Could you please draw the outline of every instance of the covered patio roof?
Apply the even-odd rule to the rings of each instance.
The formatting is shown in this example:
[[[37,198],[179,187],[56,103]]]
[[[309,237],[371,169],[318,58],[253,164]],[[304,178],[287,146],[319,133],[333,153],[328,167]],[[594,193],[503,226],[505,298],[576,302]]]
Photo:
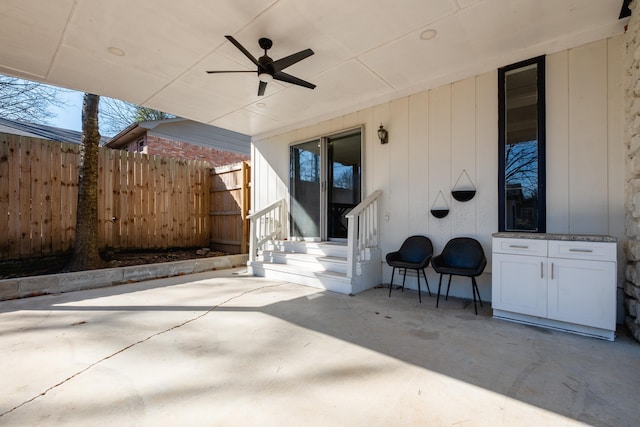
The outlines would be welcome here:
[[[5,0],[0,7],[0,73],[112,97],[158,109],[183,117],[250,135],[271,134],[377,104],[402,96],[485,72],[524,59],[573,47],[622,32],[627,20],[618,18],[623,1],[591,0],[437,0],[368,1],[364,0],[243,0],[125,1],[59,0],[51,3],[38,0]],[[312,90],[276,81],[269,83],[264,96],[257,96],[258,78],[252,73],[206,75],[205,70],[255,70],[255,66],[223,36],[232,35],[257,58],[263,54],[257,42],[261,36],[274,40],[268,56],[278,59],[310,47],[316,54],[288,68],[286,72],[318,85]]]

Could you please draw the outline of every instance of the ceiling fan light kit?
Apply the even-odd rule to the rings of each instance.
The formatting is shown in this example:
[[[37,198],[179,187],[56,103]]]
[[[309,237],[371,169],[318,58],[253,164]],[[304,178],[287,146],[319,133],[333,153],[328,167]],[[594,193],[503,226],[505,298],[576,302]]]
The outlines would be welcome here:
[[[258,76],[258,78],[261,82],[268,83],[272,81],[273,81],[273,76],[267,73],[260,73]]]
[[[312,89],[314,89],[316,85],[283,72],[282,70],[314,54],[311,49],[306,49],[275,61],[267,55],[267,50],[271,48],[274,42],[267,38],[260,38],[258,42],[260,47],[264,50],[264,55],[257,59],[232,36],[228,35],[224,36],[249,59],[257,66],[257,73],[259,81],[258,96],[263,96],[265,92],[267,84],[273,80],[276,80]],[[246,70],[224,70],[222,71],[206,71],[210,74],[255,72]]]

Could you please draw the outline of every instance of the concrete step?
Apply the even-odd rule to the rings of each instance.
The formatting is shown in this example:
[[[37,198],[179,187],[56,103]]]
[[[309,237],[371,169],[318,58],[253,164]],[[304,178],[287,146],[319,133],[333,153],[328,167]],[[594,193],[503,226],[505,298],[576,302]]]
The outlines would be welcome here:
[[[324,271],[340,273],[346,275],[347,269],[347,262],[346,258],[341,257],[329,256],[322,257],[318,257],[317,260],[323,267]]]
[[[347,258],[347,247],[346,243],[330,242],[318,242],[296,241],[277,241],[270,244],[264,249],[282,252],[290,252],[301,253],[342,258]]]
[[[256,261],[248,264],[250,271],[253,275],[265,277],[274,280],[281,280],[321,289],[327,290],[344,294],[352,294],[352,289],[351,282],[344,273],[329,271],[313,270],[294,265],[278,263],[272,263],[260,261]]]
[[[249,265],[250,270],[256,275],[278,280],[284,280],[299,284],[346,294],[352,293],[352,285],[350,280],[346,278],[347,264],[346,260],[347,254],[347,247],[345,243],[323,242],[291,241],[276,241],[267,245],[257,261]]]
[[[331,271],[339,273],[346,274],[347,269],[346,258],[330,256],[321,256],[312,254],[291,252],[269,251],[263,252],[261,260],[266,263],[285,264],[295,266],[313,271]]]

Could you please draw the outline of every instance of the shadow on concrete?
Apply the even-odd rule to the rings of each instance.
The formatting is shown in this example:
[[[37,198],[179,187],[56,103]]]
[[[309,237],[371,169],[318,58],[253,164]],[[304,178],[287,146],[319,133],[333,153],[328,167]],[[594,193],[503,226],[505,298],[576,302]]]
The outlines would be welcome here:
[[[388,288],[375,288],[352,297],[333,293],[311,290],[305,296],[283,301],[278,296],[282,286],[298,286],[288,284],[262,287],[261,279],[251,279],[253,288],[215,305],[159,304],[121,305],[87,305],[92,299],[152,289],[161,285],[165,288],[185,283],[184,276],[158,281],[152,281],[64,295],[59,299],[52,295],[38,310],[89,312],[194,312],[199,315],[221,316],[227,313],[260,313],[400,360],[567,417],[596,426],[614,426],[635,425],[640,417],[640,406],[635,403],[640,382],[640,346],[628,337],[621,337],[614,343],[533,327],[519,325],[493,319],[487,302],[474,316],[472,303],[452,298],[440,302],[440,308],[435,309],[435,296],[424,296],[420,305],[414,292],[395,293],[389,299]],[[271,292],[274,302],[263,306],[242,305],[247,295],[267,297]],[[231,285],[236,278],[247,282],[247,277],[235,272],[227,272],[223,277]],[[203,300],[208,299],[216,292],[229,289],[211,287],[204,290]],[[189,282],[210,278],[208,274],[189,276]],[[14,302],[11,310],[20,310],[20,302]],[[0,312],[6,312],[5,304],[0,304]],[[307,381],[322,381],[322,378],[308,378]],[[82,301],[83,305],[69,305],[74,302]],[[249,350],[248,360],[256,355]],[[273,349],[279,345],[274,337]],[[347,375],[335,371],[333,375]]]

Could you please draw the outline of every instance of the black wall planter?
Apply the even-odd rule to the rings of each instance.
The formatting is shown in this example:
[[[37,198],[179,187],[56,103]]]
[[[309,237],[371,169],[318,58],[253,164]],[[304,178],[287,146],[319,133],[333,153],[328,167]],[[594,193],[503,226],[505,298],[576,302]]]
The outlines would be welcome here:
[[[433,216],[437,218],[443,218],[447,216],[449,212],[449,208],[443,195],[442,191],[439,191],[433,204],[430,211]]]
[[[431,209],[431,213],[434,217],[439,218],[443,218],[447,216],[449,212],[449,209]]]
[[[476,195],[476,190],[474,185],[470,178],[465,169],[463,169],[454,186],[451,192],[454,199],[461,202],[466,202],[472,199]],[[460,182],[462,178],[464,182]]]
[[[452,190],[452,195],[454,199],[461,202],[465,202],[471,200],[475,196],[476,192],[476,190]]]

